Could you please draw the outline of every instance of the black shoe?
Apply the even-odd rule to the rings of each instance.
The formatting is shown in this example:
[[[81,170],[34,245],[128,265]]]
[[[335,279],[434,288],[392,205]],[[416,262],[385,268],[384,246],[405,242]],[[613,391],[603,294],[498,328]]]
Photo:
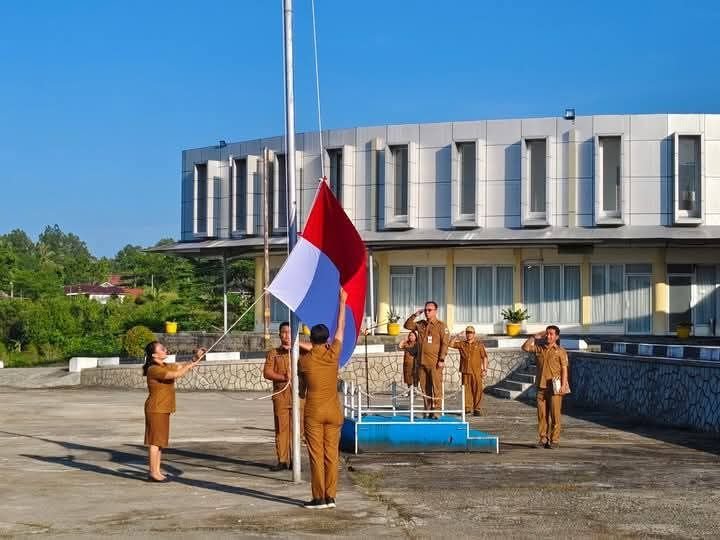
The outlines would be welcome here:
[[[312,500],[304,504],[305,509],[324,509],[328,507],[324,499],[313,499]]]
[[[478,417],[482,416],[481,411],[477,410],[475,411],[473,411],[473,416]]]
[[[541,440],[536,443],[535,443],[534,447],[539,449],[542,448],[547,448],[547,441],[546,441]]]
[[[548,442],[548,445],[547,443],[546,448],[551,449],[555,449],[559,448],[559,443],[555,442]]]
[[[326,498],[325,499],[325,503],[328,509],[329,508],[336,508],[336,503],[334,498],[330,497]]]
[[[291,470],[293,469],[293,465],[291,461],[290,463],[286,464],[285,467],[287,470]]]
[[[544,448],[547,449],[551,449],[552,447],[549,441],[545,443]]]
[[[289,465],[286,463],[280,462],[275,465],[270,467],[269,470],[273,472],[276,472],[288,469]]]

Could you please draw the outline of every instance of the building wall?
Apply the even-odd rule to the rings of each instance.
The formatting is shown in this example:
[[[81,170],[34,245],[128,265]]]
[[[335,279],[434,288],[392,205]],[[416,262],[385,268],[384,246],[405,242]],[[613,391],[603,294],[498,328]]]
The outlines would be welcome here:
[[[689,114],[685,115],[660,114],[579,117],[573,122],[558,118],[539,118],[429,124],[392,125],[324,131],[325,148],[343,148],[345,155],[343,205],[359,231],[382,230],[389,226],[385,220],[387,170],[384,166],[390,144],[414,144],[410,176],[410,203],[413,215],[408,226],[415,229],[448,229],[453,227],[453,165],[457,164],[454,142],[475,141],[478,145],[476,226],[487,228],[517,228],[523,226],[523,142],[525,138],[547,137],[548,227],[593,227],[597,217],[595,136],[622,135],[622,205],[624,226],[673,225],[674,133],[702,136],[701,168],[703,183],[700,193],[704,225],[720,225],[720,115]],[[199,238],[193,232],[195,164],[209,163],[209,176],[218,177],[213,189],[211,230],[204,237],[229,238],[233,235],[230,220],[232,207],[230,179],[232,159],[248,156],[260,156],[264,146],[282,154],[283,137],[272,137],[214,147],[186,150],[182,157],[182,240]],[[318,133],[306,133],[297,135],[297,161],[298,203],[302,222],[312,202],[318,179],[322,176]],[[253,209],[259,215],[260,185],[250,190],[256,199]],[[252,234],[261,234],[259,218]]]
[[[557,247],[537,248],[447,248],[395,250],[376,252],[373,257],[379,279],[375,293],[377,300],[376,322],[384,322],[391,307],[399,311],[392,299],[397,297],[393,292],[392,273],[395,267],[443,267],[445,272],[444,289],[445,302],[441,302],[442,316],[453,332],[460,332],[468,324],[473,324],[481,334],[503,334],[505,329],[499,310],[510,305],[527,307],[524,289],[524,269],[529,265],[555,266],[560,265],[578,267],[581,278],[577,300],[578,318],[576,322],[564,322],[553,319],[544,319],[541,314],[530,310],[531,319],[524,324],[524,332],[538,332],[550,324],[558,324],[563,331],[577,333],[614,334],[633,333],[633,328],[626,325],[627,319],[625,304],[631,300],[626,286],[629,273],[627,265],[645,265],[648,269],[646,276],[649,289],[648,331],[638,332],[662,335],[675,333],[675,328],[669,325],[669,303],[668,265],[682,264],[703,265],[716,268],[716,279],[713,286],[704,290],[704,295],[710,295],[714,313],[720,313],[720,248],[707,247],[703,249],[629,246],[612,248],[596,247],[591,253],[577,254],[560,254]],[[474,319],[464,321],[458,314],[455,282],[456,268],[468,266],[504,266],[513,268],[512,302],[495,305],[492,311],[495,320],[491,324]],[[618,297],[607,296],[603,302],[621,302],[622,319],[616,324],[606,324],[593,319],[594,309],[600,301],[592,292],[590,275],[596,265],[619,265],[623,267],[623,293]],[[422,306],[423,301],[437,298],[422,296],[400,313],[403,319]],[[262,293],[262,258],[256,258],[256,296]],[[256,306],[256,330],[261,330],[263,322],[263,302]],[[704,321],[696,321],[696,335],[709,335],[713,330],[699,323]],[[693,281],[693,306],[703,300]],[[282,263],[282,257],[272,257],[271,264],[277,269]],[[386,327],[382,324],[377,331],[384,334]],[[365,314],[371,315],[369,304]]]

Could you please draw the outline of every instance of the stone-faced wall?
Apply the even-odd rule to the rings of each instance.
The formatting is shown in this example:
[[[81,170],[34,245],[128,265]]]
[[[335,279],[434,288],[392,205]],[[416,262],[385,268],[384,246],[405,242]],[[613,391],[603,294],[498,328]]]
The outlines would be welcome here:
[[[187,375],[177,381],[177,388],[183,390],[225,390],[248,391],[269,391],[271,387],[270,383],[262,377],[263,362],[251,361],[229,362],[215,361],[201,364]],[[81,371],[81,384],[91,386],[102,386],[132,388],[146,388],[146,382],[139,365],[123,365],[89,369]],[[368,368],[371,392],[389,392],[394,381],[402,389],[402,352],[368,354]],[[496,383],[514,370],[524,366],[528,361],[529,355],[518,350],[504,349],[488,349],[488,373],[485,382],[486,386]],[[365,388],[365,359],[361,356],[353,358],[340,374],[343,379]],[[459,359],[456,352],[452,352],[448,355],[445,371],[445,385],[447,392],[459,389],[460,375],[458,371]]]
[[[657,424],[686,428],[710,432],[720,432],[720,364],[716,362],[640,357],[624,355],[580,352],[572,352],[570,356],[570,378],[573,401],[580,404],[612,410]]]

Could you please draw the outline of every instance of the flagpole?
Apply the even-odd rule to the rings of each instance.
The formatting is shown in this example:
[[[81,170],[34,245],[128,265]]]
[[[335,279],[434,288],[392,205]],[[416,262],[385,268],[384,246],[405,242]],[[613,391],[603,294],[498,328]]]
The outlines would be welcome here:
[[[292,0],[284,0],[284,41],[286,121],[286,162],[287,186],[288,248],[288,253],[293,249],[297,241],[297,216],[295,166],[294,83],[293,60],[293,7]],[[299,350],[298,335],[298,319],[294,312],[291,314],[292,360],[292,402],[293,440],[292,449],[293,481],[297,483],[301,481],[300,434],[300,419],[298,365]]]

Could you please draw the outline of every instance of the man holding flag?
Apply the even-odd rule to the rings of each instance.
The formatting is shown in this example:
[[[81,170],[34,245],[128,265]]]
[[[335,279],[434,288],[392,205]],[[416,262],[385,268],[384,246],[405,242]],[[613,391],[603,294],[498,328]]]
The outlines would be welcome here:
[[[343,421],[336,388],[337,369],[345,365],[353,353],[364,315],[366,288],[366,248],[359,234],[330,190],[324,180],[319,186],[304,230],[285,263],[267,290],[292,310],[298,318],[310,327],[313,352],[303,359],[299,371],[310,375],[305,377],[308,389],[305,413],[306,438],[310,456],[313,481],[313,499],[309,508],[328,508],[327,499],[332,499],[330,507],[334,506],[335,489],[331,484],[337,480],[337,457],[339,441],[339,427]],[[332,435],[332,429],[323,427],[322,447],[316,433],[308,426],[329,426],[338,418],[330,418],[329,409],[336,408],[340,416],[336,439]],[[317,381],[309,382],[322,371],[323,382],[333,372],[332,393],[326,389],[318,392]],[[315,405],[310,405],[313,383],[316,389],[314,398]],[[327,338],[336,336],[331,345],[327,345]],[[334,470],[334,481],[326,472]],[[324,342],[319,326],[324,325]],[[316,468],[322,462],[323,472]],[[324,368],[315,370],[315,364]],[[314,438],[318,444],[310,443]]]

